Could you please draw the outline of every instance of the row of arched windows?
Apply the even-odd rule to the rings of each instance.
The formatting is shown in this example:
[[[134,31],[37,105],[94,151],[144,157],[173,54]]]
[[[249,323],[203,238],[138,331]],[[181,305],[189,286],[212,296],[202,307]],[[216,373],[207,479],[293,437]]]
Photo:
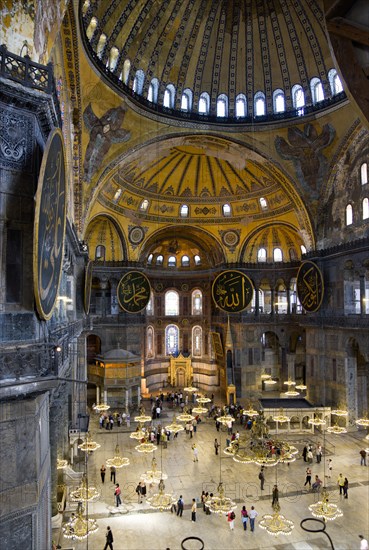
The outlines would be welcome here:
[[[369,200],[366,196],[362,201],[362,220],[365,220],[369,218]],[[353,208],[352,204],[348,204],[346,207],[346,226],[352,225],[354,221],[353,216]]]
[[[180,335],[178,326],[172,324],[165,327],[165,355],[178,355],[179,351],[179,335]],[[202,327],[198,326],[194,326],[192,329],[192,357],[202,357]],[[154,357],[155,353],[154,344],[155,339],[154,336],[154,328],[150,325],[147,329],[146,348],[146,353],[147,357]]]
[[[165,316],[177,316],[180,314],[180,310],[179,306],[180,304],[179,293],[174,290],[169,290],[165,293],[164,304]],[[201,315],[203,310],[203,295],[201,289],[194,289],[191,294],[191,315]],[[151,296],[147,306],[146,307],[146,313],[149,315],[154,315],[153,295]]]
[[[185,88],[178,99],[177,91],[173,83],[168,83],[163,94],[162,106],[173,109],[177,108],[179,99],[180,110],[184,112],[192,112],[196,110],[199,114],[208,115],[214,113],[210,113],[210,96],[208,92],[201,93],[196,106],[194,103],[194,94],[191,88]],[[150,103],[158,104],[160,83],[157,77],[152,78],[149,84],[145,87],[146,74],[142,69],[138,69],[133,76],[131,72],[131,63],[129,59],[125,59],[122,71],[117,76],[127,87],[131,83],[132,92],[142,96],[147,88],[146,98]],[[235,118],[243,118],[249,115],[257,116],[265,116],[267,112],[267,106],[266,97],[263,91],[259,90],[254,94],[252,107],[248,105],[246,95],[240,92],[236,97],[233,107]],[[306,103],[306,93],[300,84],[296,84],[291,88],[292,106],[299,116],[303,116]],[[310,80],[310,91],[313,105],[325,100],[323,85],[319,78],[315,77]],[[272,102],[273,113],[282,113],[286,111],[285,93],[283,89],[278,88],[273,91]],[[229,117],[230,108],[228,94],[220,93],[216,101],[216,117],[225,118]],[[332,97],[343,91],[342,83],[335,69],[331,69],[328,73],[328,78]],[[114,45],[110,50],[106,63],[106,68],[115,75],[120,52]],[[97,41],[96,54],[101,59],[106,57],[106,49],[107,37],[103,32]],[[91,41],[98,26],[98,20],[93,16],[86,30],[87,38]]]
[[[189,217],[190,213],[190,207],[186,204],[182,204],[179,208],[179,215],[181,218],[185,218]],[[230,204],[226,203],[222,205],[222,213],[224,217],[232,217],[232,209]],[[150,204],[150,201],[147,199],[143,199],[141,203],[139,208],[141,212],[148,212]],[[260,201],[261,208],[264,210],[268,208],[266,200],[267,199],[261,198]],[[115,197],[118,192],[114,196],[113,201],[116,202]],[[120,197],[121,192],[118,196]]]

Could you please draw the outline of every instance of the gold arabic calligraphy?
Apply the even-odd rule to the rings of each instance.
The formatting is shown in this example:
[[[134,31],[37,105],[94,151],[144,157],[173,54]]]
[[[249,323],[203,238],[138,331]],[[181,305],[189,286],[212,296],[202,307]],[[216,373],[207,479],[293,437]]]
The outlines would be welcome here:
[[[118,297],[121,307],[125,310],[131,312],[137,312],[142,310],[148,303],[150,296],[150,286],[148,281],[142,273],[136,272],[134,273],[129,273],[121,279],[118,289]]]
[[[310,262],[302,265],[300,270],[297,284],[300,302],[304,309],[312,312],[318,309],[323,297],[323,284],[321,274],[317,266]]]
[[[252,283],[245,274],[235,271],[228,271],[215,278],[213,289],[213,298],[219,308],[225,311],[243,311],[251,301],[253,292]]]

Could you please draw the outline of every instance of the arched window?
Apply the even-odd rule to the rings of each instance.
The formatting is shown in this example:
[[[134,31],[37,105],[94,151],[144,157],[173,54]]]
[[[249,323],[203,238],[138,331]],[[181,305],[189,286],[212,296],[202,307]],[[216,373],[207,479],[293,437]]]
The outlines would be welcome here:
[[[189,213],[189,209],[188,205],[184,204],[180,206],[180,216],[184,218],[188,217]]]
[[[361,166],[360,170],[361,184],[364,185],[368,183],[368,171],[367,164],[365,161]]]
[[[149,301],[146,307],[146,314],[149,315],[153,315],[154,313],[154,306],[153,308],[154,302],[153,297],[152,293],[151,293]]]
[[[101,59],[106,43],[107,38],[105,34],[103,33],[102,33],[99,38],[96,51],[98,57]]]
[[[266,109],[265,96],[263,92],[260,91],[255,94],[254,101],[254,116],[262,116],[266,114]]]
[[[105,259],[105,246],[101,245],[99,245],[96,247],[95,254],[95,260],[104,261]]]
[[[191,89],[188,88],[183,91],[181,99],[181,110],[189,112],[192,108],[193,94]]]
[[[297,110],[297,114],[301,117],[304,113],[305,99],[304,91],[301,85],[294,85],[292,88],[292,97],[293,107]]]
[[[172,290],[166,292],[165,297],[165,315],[169,316],[178,315],[179,315],[179,296],[177,292]]]
[[[113,202],[116,204],[119,200],[122,194],[122,190],[120,187],[115,193],[113,197]]]
[[[151,254],[153,253],[149,254],[147,261],[148,264],[151,264],[153,259],[153,254]]]
[[[267,258],[267,252],[265,248],[260,248],[258,251],[258,253],[257,258],[259,262],[266,262]]]
[[[202,313],[202,301],[203,299],[201,290],[197,289],[195,289],[192,293],[191,299],[192,307],[192,315],[201,315]]]
[[[351,203],[346,206],[346,226],[351,225],[353,222],[353,211]]]
[[[217,99],[217,112],[216,110],[217,117],[227,117],[228,115],[228,98],[226,94],[220,94]]]
[[[273,92],[273,111],[276,113],[284,112],[285,110],[285,101],[284,94],[283,90],[279,89],[278,89]]]
[[[262,209],[262,210],[266,210],[268,209],[268,205],[266,199],[262,197],[260,197],[259,202]]]
[[[289,250],[289,254],[290,260],[291,261],[297,260],[297,254],[296,249],[291,247]]]
[[[236,96],[235,107],[236,117],[246,117],[247,115],[247,100],[245,95],[244,94],[240,94]]]
[[[147,343],[146,356],[149,357],[153,357],[154,355],[154,331],[153,327],[149,326],[147,329]]]
[[[158,96],[159,82],[157,78],[153,78],[151,81],[148,91],[147,99],[152,103],[157,103]]]
[[[194,257],[194,261],[196,266],[201,265],[201,259],[199,255],[195,255]]]
[[[175,267],[176,265],[176,257],[174,256],[169,256],[168,261],[168,267]]]
[[[311,81],[311,91],[313,103],[314,104],[323,100],[324,100],[324,94],[323,87],[321,82],[319,78],[314,77]]]
[[[149,205],[149,201],[146,199],[145,199],[141,202],[140,206],[140,210],[144,212],[146,212],[148,209]]]
[[[301,252],[302,254],[306,254],[306,247],[304,245],[300,245]]]
[[[231,208],[231,206],[227,203],[222,206],[223,216],[226,217],[230,217],[232,213]]]
[[[90,22],[88,26],[86,31],[86,35],[89,41],[91,41],[98,24],[98,21],[96,17],[92,17]]]
[[[190,264],[190,259],[188,255],[183,255],[181,259],[181,265],[184,267],[188,267]]]
[[[174,107],[175,93],[175,88],[172,84],[168,84],[165,90],[164,95],[163,102],[163,106],[168,108],[172,108]]]
[[[343,91],[343,87],[341,81],[337,72],[336,69],[331,69],[328,73],[328,77],[330,84],[332,96],[333,96]]]
[[[201,357],[202,353],[202,328],[199,326],[194,326],[192,330],[192,355],[196,357]]]
[[[280,248],[276,247],[273,251],[273,258],[275,262],[281,262],[283,260],[283,256],[282,251]]]
[[[163,259],[164,261],[163,255],[158,255],[156,259],[156,265],[163,265]]]
[[[199,100],[198,109],[199,114],[207,114],[209,113],[210,99],[209,95],[207,92],[203,92],[200,96]]]
[[[145,75],[143,70],[139,69],[138,69],[135,76],[133,84],[133,91],[138,94],[141,95],[142,93],[144,82]]]
[[[368,198],[364,198],[362,202],[363,216],[363,218],[364,220],[369,218],[369,200]]]
[[[115,46],[111,48],[109,58],[109,68],[112,73],[115,69],[117,64],[119,52],[118,48],[116,48]]]
[[[123,79],[123,83],[126,85],[128,85],[129,76],[131,65],[129,58],[124,61],[123,68],[123,74],[122,72]]]
[[[174,325],[168,325],[165,330],[166,351],[166,355],[178,355],[178,350],[179,332],[178,327]]]

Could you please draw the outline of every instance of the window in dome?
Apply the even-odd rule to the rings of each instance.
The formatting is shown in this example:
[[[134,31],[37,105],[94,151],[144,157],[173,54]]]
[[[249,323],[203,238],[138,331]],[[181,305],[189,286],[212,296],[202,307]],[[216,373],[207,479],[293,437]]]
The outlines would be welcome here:
[[[192,355],[197,357],[201,357],[202,353],[202,328],[199,326],[194,326],[192,330]]]
[[[165,332],[166,348],[166,355],[176,355],[178,354],[178,350],[179,332],[178,327],[174,325],[168,325],[166,328]]]
[[[151,254],[153,253],[149,254],[147,261],[148,264],[151,264],[153,259],[153,254]]]
[[[320,101],[324,100],[324,94],[323,87],[321,81],[317,78],[316,77],[311,80],[311,89],[313,104],[315,104]]]
[[[116,203],[118,202],[122,194],[122,189],[120,189],[122,188],[118,189],[115,193],[113,197],[113,202]]]
[[[268,205],[266,199],[262,197],[260,197],[259,201],[260,205],[263,210],[267,210],[268,209]]]
[[[138,69],[136,73],[136,75],[133,82],[133,91],[141,96],[142,92],[144,83],[145,75],[143,70],[139,69]]]
[[[96,247],[95,254],[95,260],[102,261],[106,260],[105,259],[105,246],[101,245],[99,245]]]
[[[306,254],[306,247],[304,245],[300,245],[301,252],[302,254]]]
[[[149,201],[146,199],[145,199],[141,202],[140,209],[141,211],[146,212],[148,209],[149,205]]]
[[[368,183],[368,171],[367,164],[366,162],[361,165],[360,172],[361,180],[361,184],[364,185]]]
[[[201,265],[201,259],[199,255],[195,255],[194,258],[195,265]]]
[[[222,206],[223,216],[226,217],[230,217],[232,212],[231,211],[231,206],[227,203]]]
[[[274,91],[273,96],[273,109],[275,113],[285,112],[285,101],[284,94],[283,90],[278,89]]]
[[[200,95],[198,107],[198,112],[201,114],[207,114],[209,113],[209,109],[210,101],[209,94],[206,92],[204,92]]]
[[[246,117],[247,115],[247,100],[245,95],[243,94],[238,94],[236,98],[235,107],[236,113],[236,117]]]
[[[185,204],[180,207],[180,216],[184,218],[188,217],[189,213],[189,209],[188,205]]]
[[[278,248],[274,248],[273,253],[273,258],[275,262],[279,262],[283,261],[283,256],[282,251],[281,249],[277,247]]]
[[[179,315],[179,296],[177,292],[172,290],[166,292],[165,297],[165,315],[169,316],[178,315]]]
[[[254,101],[254,108],[255,116],[262,116],[266,114],[266,111],[265,96],[263,92],[260,91],[255,94]]]
[[[192,90],[187,88],[183,92],[181,100],[181,110],[189,112],[192,108],[192,101],[193,95]]]
[[[293,106],[297,111],[298,116],[300,116],[304,115],[305,97],[303,89],[301,85],[294,85],[292,88],[292,96]]]
[[[369,218],[369,200],[368,198],[364,198],[362,202],[363,214],[363,218],[364,220]]]
[[[192,315],[198,315],[202,314],[202,294],[201,290],[197,289],[195,289],[192,293]]]
[[[169,256],[168,261],[168,267],[175,267],[176,265],[176,257],[174,256]]]
[[[153,315],[154,313],[154,308],[153,306],[154,302],[152,293],[151,293],[149,301],[147,304],[146,309],[146,313],[149,315]]]
[[[88,26],[86,31],[86,35],[89,41],[91,41],[92,38],[98,25],[98,21],[96,17],[92,17],[90,22]]]
[[[111,48],[109,58],[109,68],[112,73],[115,69],[117,64],[119,54],[119,50],[115,46]]]
[[[289,251],[290,261],[294,261],[298,259],[297,257],[297,253],[295,248],[290,248]]]
[[[158,96],[159,82],[157,78],[153,78],[151,81],[148,91],[147,99],[152,103],[157,103]]]
[[[353,211],[351,203],[346,206],[346,226],[351,225],[353,222]]]
[[[128,85],[129,76],[131,65],[129,58],[124,61],[123,67],[123,71],[122,73],[123,83],[126,85]]]
[[[267,258],[267,252],[265,248],[261,248],[258,250],[258,254],[257,258],[259,262],[266,262]]]
[[[169,84],[166,88],[164,93],[163,106],[169,108],[173,108],[174,106],[175,93],[175,89],[173,85]]]
[[[154,355],[154,350],[153,346],[154,340],[154,331],[153,327],[149,326],[147,329],[147,349],[146,356],[149,357],[153,357]]]
[[[338,94],[343,91],[343,88],[342,83],[338,74],[336,70],[335,69],[331,69],[328,74],[328,77],[330,84],[332,96]]]
[[[163,265],[163,259],[164,261],[163,255],[158,255],[156,259],[156,265]]]
[[[217,99],[217,108],[216,106],[217,112],[216,110],[217,117],[224,117],[228,116],[228,97],[224,94],[220,94]]]
[[[96,51],[97,55],[101,60],[102,56],[106,43],[107,38],[105,34],[101,34],[98,42]]]

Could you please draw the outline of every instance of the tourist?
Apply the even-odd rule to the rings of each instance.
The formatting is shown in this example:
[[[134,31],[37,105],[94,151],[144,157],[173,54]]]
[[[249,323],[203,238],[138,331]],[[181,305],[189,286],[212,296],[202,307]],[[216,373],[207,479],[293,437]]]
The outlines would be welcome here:
[[[219,455],[218,454],[219,447],[220,445],[216,437],[214,441],[215,455]]]
[[[363,535],[359,535],[360,540],[361,538],[360,545],[360,550],[369,550],[369,547],[368,542]]]
[[[106,472],[106,468],[104,464],[103,464],[100,469],[101,480],[104,485],[105,476]]]
[[[251,506],[251,509],[248,515],[249,515],[250,521],[250,526],[251,532],[253,532],[255,527],[255,520],[258,515],[257,511],[255,510],[254,506]]]
[[[366,466],[366,452],[363,448],[361,451],[360,449],[361,462],[361,466]]]
[[[258,477],[260,481],[260,489],[263,490],[264,490],[264,485],[265,479],[264,470],[263,466],[262,466]]]
[[[338,477],[337,482],[339,486],[339,493],[341,496],[344,492],[343,490],[344,488],[344,478],[342,474],[341,472]]]
[[[307,467],[306,472],[306,479],[304,485],[305,487],[308,483],[309,487],[311,487],[311,478],[312,472],[310,467]]]
[[[193,454],[193,460],[194,462],[198,462],[198,449],[196,445],[197,444],[193,444],[192,446]]]
[[[343,490],[344,494],[344,498],[348,499],[348,491],[349,483],[347,477],[345,477],[344,482]]]
[[[196,508],[197,510],[196,501],[193,497],[192,501],[191,512],[191,521],[194,522],[196,521]]]
[[[113,535],[110,526],[107,527],[106,536],[106,543],[104,549],[105,550],[107,550],[107,548],[110,548],[110,550],[113,550]]]
[[[182,517],[184,507],[184,503],[182,495],[181,494],[177,502],[177,516]]]
[[[272,506],[276,505],[274,504],[279,504],[279,491],[277,485],[275,484],[273,488],[272,495]]]
[[[241,513],[241,518],[243,525],[244,531],[248,530],[247,529],[248,513],[246,509],[245,504],[242,508]]]
[[[114,483],[116,482],[116,470],[115,466],[111,466],[110,469],[110,481]]]
[[[226,514],[228,523],[231,531],[235,530],[234,529],[234,524],[235,514],[233,510],[231,510]]]
[[[120,507],[118,506],[121,505],[121,490],[119,486],[119,483],[117,483],[116,486],[114,493],[116,501],[116,507]]]

